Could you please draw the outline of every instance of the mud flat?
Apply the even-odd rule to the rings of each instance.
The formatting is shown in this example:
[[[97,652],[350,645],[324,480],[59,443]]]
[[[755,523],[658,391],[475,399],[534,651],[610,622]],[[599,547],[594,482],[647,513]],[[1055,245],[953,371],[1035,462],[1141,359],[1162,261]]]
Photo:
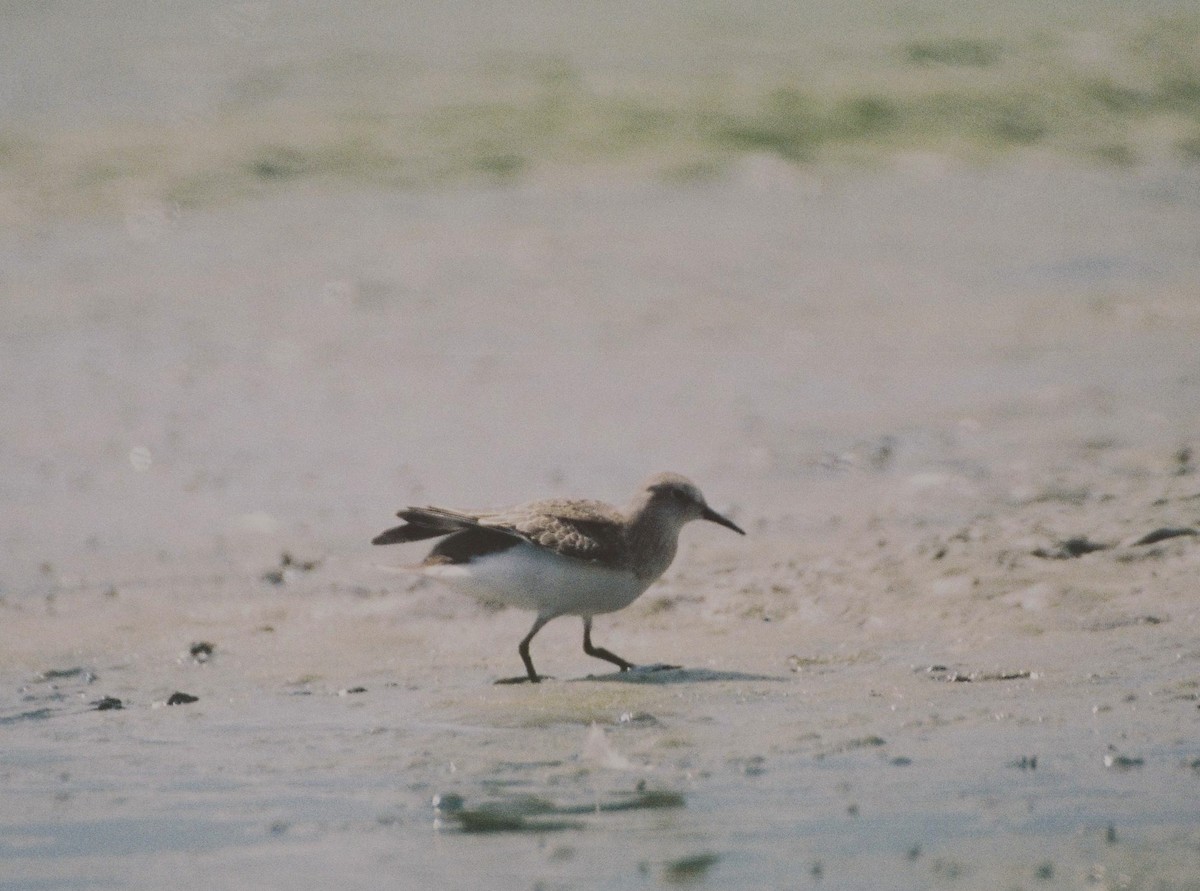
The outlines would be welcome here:
[[[207,164],[128,169],[100,188],[29,160],[52,202],[8,201],[0,308],[0,888],[376,887],[382,879],[433,887],[1200,888],[1200,598],[1200,172],[1175,150],[1107,161],[1048,139],[982,159],[938,145],[871,144],[871,160],[788,157],[781,144],[712,149],[665,139],[630,165],[574,161],[406,185],[300,168],[285,176],[244,169],[244,143],[217,128],[244,180],[189,203],[171,190]],[[386,569],[421,552],[368,546],[404,503],[497,506],[554,493],[622,500],[648,472],[684,471],[749,537],[689,526],[674,568],[631,609],[596,621],[596,641],[635,661],[684,667],[618,675],[581,653],[578,622],[556,620],[535,639],[537,666],[557,679],[532,689],[491,685],[516,671],[526,614],[491,611]],[[663,173],[685,155],[703,162],[684,178]],[[249,5],[226,27],[258,34]],[[603,65],[571,49],[581,70]]]

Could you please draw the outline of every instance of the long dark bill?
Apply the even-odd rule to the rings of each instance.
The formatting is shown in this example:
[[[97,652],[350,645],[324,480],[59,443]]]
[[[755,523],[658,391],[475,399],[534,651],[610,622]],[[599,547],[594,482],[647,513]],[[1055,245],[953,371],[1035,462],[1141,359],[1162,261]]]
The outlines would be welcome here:
[[[730,520],[706,506],[700,518],[716,523],[732,530],[742,535],[746,534],[742,529]]]

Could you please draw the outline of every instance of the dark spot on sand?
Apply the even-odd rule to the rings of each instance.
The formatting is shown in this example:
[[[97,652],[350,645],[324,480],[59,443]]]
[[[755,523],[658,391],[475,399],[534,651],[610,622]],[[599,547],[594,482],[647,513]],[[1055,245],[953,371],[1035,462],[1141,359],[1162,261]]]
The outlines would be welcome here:
[[[436,795],[432,798],[432,804],[435,809],[443,813],[454,813],[462,810],[465,804],[465,800],[463,796],[456,793],[445,793]]]
[[[1192,449],[1188,446],[1184,446],[1179,449],[1173,457],[1174,469],[1174,475],[1179,476],[1187,475],[1195,471],[1195,466],[1193,462],[1194,455]]]
[[[1069,538],[1060,542],[1052,548],[1038,548],[1031,553],[1035,556],[1045,559],[1071,559],[1080,557],[1093,552],[1109,549],[1111,545],[1094,541],[1082,536]]]
[[[167,706],[173,706],[193,703],[199,701],[199,697],[182,692],[176,691],[167,700]]]
[[[1196,529],[1189,527],[1160,527],[1148,533],[1132,543],[1132,546],[1143,546],[1150,545],[1173,538],[1187,536],[1196,536],[1200,534]]]
[[[524,832],[539,833],[583,828],[583,824],[577,821],[534,819],[502,805],[486,805],[476,809],[464,809],[454,814],[462,831],[468,833]]]
[[[956,683],[985,682],[992,681],[1007,681],[1033,678],[1033,673],[1028,670],[1019,670],[992,672],[964,672],[951,670],[941,665],[934,665],[926,669],[926,673],[935,680]]]
[[[322,561],[316,560],[300,560],[287,551],[283,551],[280,556],[278,566],[264,573],[260,578],[271,585],[282,585],[286,583],[297,573],[309,573],[320,567]]]
[[[321,561],[317,560],[300,560],[296,558],[289,552],[286,551],[281,553],[280,562],[280,568],[294,568],[302,572],[310,572],[316,570],[321,565]]]
[[[207,662],[213,655],[215,648],[215,644],[205,641],[200,641],[190,645],[189,650],[189,654],[196,662],[201,663]]]
[[[702,877],[714,866],[720,861],[720,855],[710,852],[705,852],[680,858],[666,864],[663,871],[663,877],[667,882],[676,883],[690,881]]]
[[[39,720],[51,717],[55,713],[49,708],[40,708],[10,716],[0,717],[0,726],[8,725],[27,720]]]
[[[98,711],[111,710],[119,710],[124,708],[122,701],[116,697],[107,696],[92,703],[93,708]]]
[[[39,674],[38,680],[58,680],[74,678],[78,678],[86,683],[93,683],[97,678],[96,674],[82,667],[72,667],[64,669],[53,669],[47,670]]]
[[[1104,763],[1107,768],[1118,770],[1128,770],[1144,766],[1145,762],[1143,758],[1134,756],[1130,756],[1119,754],[1109,754],[1104,756]]]
[[[1034,756],[1024,756],[1009,763],[1008,766],[1024,770],[1036,770],[1038,763],[1038,758],[1035,754]]]

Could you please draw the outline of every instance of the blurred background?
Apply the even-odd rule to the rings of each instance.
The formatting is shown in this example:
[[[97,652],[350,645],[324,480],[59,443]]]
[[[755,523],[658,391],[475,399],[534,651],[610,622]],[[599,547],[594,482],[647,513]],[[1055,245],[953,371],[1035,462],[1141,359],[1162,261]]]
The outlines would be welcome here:
[[[55,580],[119,576],[131,559],[220,561],[256,540],[354,551],[405,501],[498,504],[559,491],[622,500],[645,474],[670,467],[696,476],[719,505],[816,524],[825,507],[795,516],[795,506],[846,469],[951,465],[971,477],[1011,482],[993,459],[1015,442],[1031,457],[1037,443],[1186,441],[1193,433],[1200,160],[1200,16],[1188,2],[764,2],[399,4],[266,2],[0,5],[0,330],[3,593],[19,594]]]
[[[1194,162],[1200,157],[1198,18],[1191,3],[1156,0],[1140,3],[1005,0],[996,4],[783,2],[626,4],[604,3],[469,4],[450,14],[437,4],[260,2],[194,5],[175,3],[5,4],[2,42],[3,210],[7,222],[29,224],[99,212],[153,216],[153,206],[184,212],[314,182],[389,188],[424,188],[548,177],[566,170],[617,168],[668,184],[719,176],[746,154],[765,154],[793,164],[877,162],[913,150],[990,160],[1015,147],[1033,147],[1118,167],[1171,158]]]

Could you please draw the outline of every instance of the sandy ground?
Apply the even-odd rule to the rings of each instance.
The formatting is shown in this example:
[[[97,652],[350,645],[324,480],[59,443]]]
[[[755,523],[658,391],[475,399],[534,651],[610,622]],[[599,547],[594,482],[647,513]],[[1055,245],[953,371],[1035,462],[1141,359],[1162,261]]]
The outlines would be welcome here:
[[[1198,178],[1173,168],[1122,175],[1032,159],[1013,165],[805,178],[758,160],[723,182],[678,188],[614,182],[415,195],[309,192],[134,230],[87,223],[9,240],[4,363],[3,794],[4,887],[115,887],[366,884],[388,877],[458,887],[640,887],[686,880],[722,886],[1195,887],[1200,870],[1200,686],[1194,533],[1137,545],[1148,532],[1200,528],[1200,483],[1189,446],[1200,438]],[[556,492],[624,500],[644,474],[666,467],[690,473],[751,535],[689,527],[675,568],[632,609],[598,622],[597,639],[635,661],[680,663],[683,672],[593,680],[573,619],[550,624],[534,645],[538,665],[561,680],[530,689],[491,686],[520,667],[514,648],[530,617],[489,611],[380,569],[421,553],[366,544],[403,503],[502,504]],[[200,701],[165,708],[177,690]],[[93,710],[108,695],[124,709]]]
[[[978,166],[935,152],[902,152],[878,167],[801,166],[749,152],[707,178],[679,183],[612,170],[548,171],[510,184],[401,189],[305,180],[243,200],[189,208],[150,198],[117,215],[36,216],[0,235],[0,889],[300,887],[589,888],[1200,888],[1200,169],[1171,162],[1112,167],[1031,150]],[[648,473],[683,471],[750,534],[745,540],[706,523],[686,528],[676,566],[631,609],[596,621],[596,641],[637,662],[681,664],[679,671],[615,673],[581,653],[578,621],[554,621],[533,644],[538,667],[558,679],[535,687],[492,686],[521,667],[515,648],[532,617],[493,611],[386,570],[422,552],[367,544],[405,503],[491,506],[564,493],[623,502]]]

